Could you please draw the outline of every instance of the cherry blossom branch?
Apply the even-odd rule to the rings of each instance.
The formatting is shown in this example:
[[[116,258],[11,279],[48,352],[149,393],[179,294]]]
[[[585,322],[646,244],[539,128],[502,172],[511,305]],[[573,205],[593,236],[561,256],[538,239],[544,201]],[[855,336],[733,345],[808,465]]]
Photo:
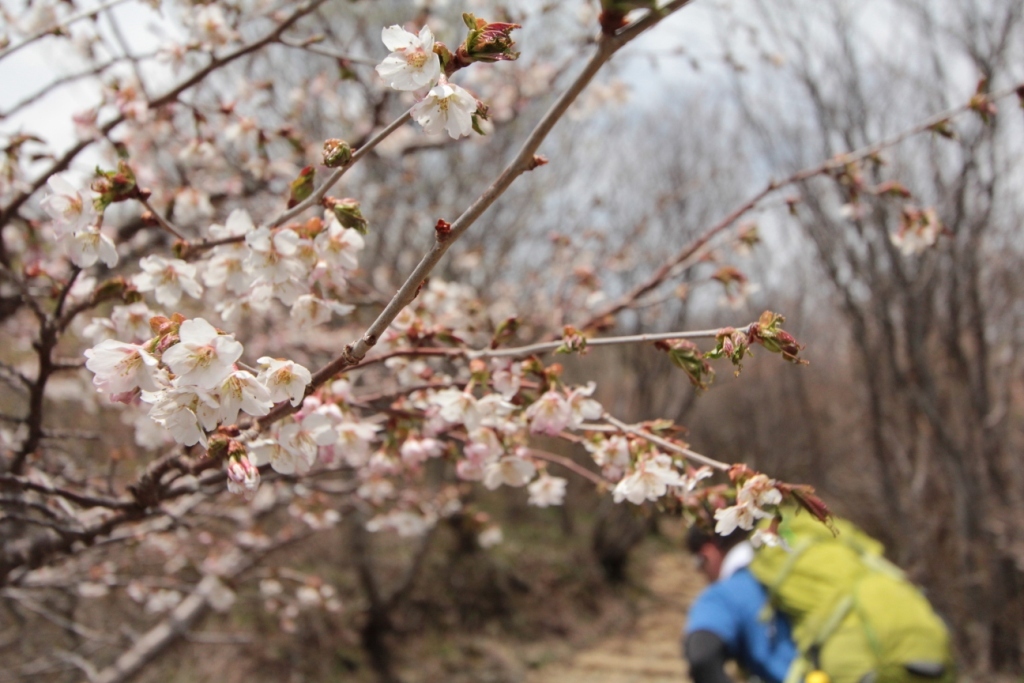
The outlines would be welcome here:
[[[88,70],[71,74],[55,79],[39,90],[13,105],[7,110],[0,113],[0,120],[8,118],[24,108],[34,103],[62,85],[86,78],[99,75],[115,64],[129,60],[129,57],[121,56],[109,60]],[[155,56],[157,52],[152,52],[141,55],[137,55],[135,59],[147,59]]]
[[[152,206],[148,199],[140,197],[138,201],[144,206],[159,226],[179,240],[187,242],[186,238],[164,217]]]
[[[49,484],[40,483],[23,476],[7,474],[0,474],[0,484],[16,487],[21,490],[32,491],[43,494],[57,496],[73,502],[83,508],[102,507],[117,510],[129,509],[135,502],[128,499],[116,499],[100,496],[95,496]]]
[[[278,43],[282,45],[291,48],[300,50],[328,58],[344,61],[347,64],[354,64],[368,66],[376,66],[379,61],[358,57],[353,57],[321,47],[315,43],[295,42],[282,38]]]
[[[648,17],[618,36],[599,38],[597,51],[585,67],[582,73],[553,105],[530,134],[519,152],[495,181],[456,221],[449,234],[438,237],[434,248],[423,259],[365,335],[354,344],[356,356],[349,345],[341,358],[350,365],[353,359],[361,359],[395,317],[414,297],[416,290],[447,250],[510,185],[520,175],[543,162],[534,154],[551,129],[605,62],[634,35],[664,17],[665,11],[661,15]],[[182,454],[168,455],[154,463],[135,486],[130,487],[134,500],[124,503],[125,507],[75,537],[88,543],[100,535],[107,535],[116,526],[146,517],[158,511],[156,505],[168,495],[167,487],[161,483],[162,475],[173,470],[201,471],[210,467],[209,463],[181,466]],[[13,567],[36,563],[53,553],[69,550],[72,540],[62,536],[41,539],[32,543],[31,556],[5,552],[0,561],[0,573],[6,576]],[[149,103],[154,108],[171,102],[183,91],[199,82],[214,69],[263,45],[287,27],[287,21],[265,38],[213,62],[171,91]],[[83,142],[51,166],[50,173],[37,180],[34,187],[5,208],[1,217],[11,217],[30,195],[44,183],[46,178],[64,168],[90,142]],[[408,121],[411,115],[406,113],[356,152],[364,154],[379,140]],[[345,170],[338,169],[309,201],[307,208],[320,199]],[[272,225],[280,225],[304,209],[300,206],[278,218]],[[338,371],[325,368],[318,375],[317,387]],[[122,115],[104,124],[101,131],[108,132],[125,119]],[[303,11],[310,11],[324,1],[320,0],[306,5],[291,17],[296,21]],[[677,9],[688,3],[680,1],[672,4]],[[49,358],[49,351],[40,358]],[[259,421],[268,425],[270,419]],[[41,389],[38,382],[34,389]]]
[[[612,37],[602,36],[597,39],[597,49],[578,76],[553,104],[530,133],[518,152],[493,182],[450,226],[445,234],[436,233],[434,244],[408,276],[383,310],[360,338],[346,345],[339,355],[315,372],[307,389],[307,394],[314,391],[335,376],[359,364],[401,311],[413,301],[421,286],[453,243],[503,194],[519,176],[545,163],[536,153],[542,142],[584,89],[613,54],[634,37],[692,0],[676,0],[663,8],[656,16],[652,13],[636,23],[631,32]],[[331,184],[350,164],[340,168],[310,197],[269,224],[275,227],[292,218],[321,199]],[[286,402],[281,402],[265,416],[255,421],[244,436],[253,439],[263,428],[298,410]],[[405,119],[411,116],[411,110],[401,117]]]
[[[564,341],[540,342],[524,346],[495,349],[490,348],[471,350],[457,348],[437,347],[404,348],[391,350],[365,359],[345,370],[352,371],[379,364],[391,358],[404,357],[464,357],[470,359],[509,357],[522,357],[554,351],[563,345]],[[721,333],[722,328],[703,330],[642,334],[586,339],[586,348],[680,339],[715,339]],[[749,334],[752,323],[736,329]]]
[[[838,155],[820,164],[800,170],[779,181],[771,180],[766,187],[741,204],[663,264],[648,278],[592,316],[579,327],[586,329],[595,325],[600,321],[621,312],[642,296],[658,287],[667,279],[675,267],[689,259],[712,239],[755,208],[766,198],[781,189],[842,168],[848,164],[864,160],[917,135],[930,131],[954,118],[973,110],[976,105],[971,101],[932,116],[905,130],[883,140],[847,153]],[[990,101],[997,101],[1015,94],[1024,86],[1024,82],[986,95]]]
[[[35,601],[27,592],[20,589],[8,587],[0,591],[0,595],[6,598],[14,600],[30,611],[35,613],[59,627],[72,632],[84,638],[109,644],[117,644],[117,638],[103,632],[94,630],[66,618],[50,610],[43,605]]]
[[[664,449],[679,454],[692,461],[721,471],[728,471],[732,466],[723,462],[718,461],[657,436],[646,430],[636,426],[627,424],[605,412],[601,418],[625,433],[640,437]]]
[[[287,537],[257,552],[245,553],[239,551],[225,561],[216,574],[210,573],[204,575],[190,594],[171,610],[167,617],[140,637],[110,665],[97,673],[90,683],[120,683],[130,680],[143,667],[154,659],[178,639],[186,635],[188,631],[210,608],[216,594],[224,589],[224,579],[231,581],[255,565],[266,555],[311,536],[313,532],[308,530]]]
[[[129,47],[114,13],[107,14],[107,19],[115,39],[122,51],[129,61],[134,75],[139,88],[144,97],[148,100],[150,96],[145,84],[139,64],[139,59],[131,54]]]
[[[107,0],[109,1],[94,8],[76,13],[41,30],[17,44],[8,47],[0,51],[0,61],[17,52],[31,44],[49,35],[53,35],[62,31],[72,24],[84,19],[93,17],[126,1],[127,0]]]
[[[270,227],[277,227],[300,215],[307,209],[319,203],[327,193],[353,165],[365,156],[396,130],[411,120],[411,108],[376,134],[363,145],[354,151],[348,163],[334,170],[321,186],[314,191],[307,199],[299,203],[293,208],[286,211],[266,225]]]
[[[498,177],[450,226],[446,235],[437,234],[433,246],[422,258],[382,312],[359,339],[347,345],[341,354],[314,374],[311,390],[317,388],[338,373],[360,362],[396,317],[415,297],[421,285],[450,247],[508,188],[521,175],[545,162],[535,155],[539,147],[551,130],[597,73],[616,51],[641,32],[688,3],[691,0],[678,0],[665,6],[657,16],[649,15],[637,23],[631,31],[615,37],[602,36],[597,43],[597,49],[580,74],[553,104],[531,132],[518,152]],[[267,424],[265,417],[260,423]]]
[[[162,95],[147,102],[148,109],[156,109],[175,101],[185,91],[204,80],[209,74],[227,65],[236,60],[278,40],[281,34],[303,17],[312,12],[327,0],[308,0],[271,31],[258,40],[240,47],[224,56],[212,59],[210,63]],[[113,129],[126,120],[125,114],[119,114],[99,128],[99,135],[94,138],[79,141],[69,149],[46,170],[30,183],[28,188],[17,194],[0,212],[0,226],[5,225],[28,199],[45,184],[50,177],[67,169],[70,164],[79,154],[96,140],[106,137]]]
[[[680,339],[715,339],[723,328],[685,332],[673,332],[642,334],[586,339],[586,348]],[[518,357],[554,351],[563,345],[564,341],[554,341],[539,343],[518,347],[469,351],[465,354],[469,359],[504,357]],[[739,329],[749,333],[751,324]]]
[[[601,476],[589,470],[567,457],[536,449],[528,449],[528,454],[532,457],[557,464],[590,481],[599,487],[610,487],[612,484]]]

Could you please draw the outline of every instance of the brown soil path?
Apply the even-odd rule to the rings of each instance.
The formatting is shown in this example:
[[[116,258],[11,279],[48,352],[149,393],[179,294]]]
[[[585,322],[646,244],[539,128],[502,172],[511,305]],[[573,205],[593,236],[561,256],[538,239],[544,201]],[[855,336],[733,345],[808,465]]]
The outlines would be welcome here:
[[[694,570],[690,556],[682,552],[660,554],[653,559],[647,584],[653,596],[649,605],[643,609],[629,632],[611,636],[578,653],[569,661],[550,665],[535,671],[527,677],[526,683],[682,683],[688,680],[680,651],[680,632],[689,606],[705,584]]]

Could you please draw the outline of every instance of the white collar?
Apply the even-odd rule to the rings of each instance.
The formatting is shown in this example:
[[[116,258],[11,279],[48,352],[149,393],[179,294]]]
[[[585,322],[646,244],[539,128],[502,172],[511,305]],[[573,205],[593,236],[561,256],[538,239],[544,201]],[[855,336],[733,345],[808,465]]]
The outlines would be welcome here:
[[[723,559],[720,570],[718,580],[726,580],[736,572],[750,564],[754,558],[754,550],[752,545],[747,541],[743,541],[729,550]]]

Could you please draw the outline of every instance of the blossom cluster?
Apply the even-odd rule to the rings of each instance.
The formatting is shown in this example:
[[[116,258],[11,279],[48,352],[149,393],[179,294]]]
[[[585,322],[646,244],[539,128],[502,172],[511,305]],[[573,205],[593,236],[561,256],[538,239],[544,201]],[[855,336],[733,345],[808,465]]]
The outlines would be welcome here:
[[[465,19],[470,31],[465,42],[454,55],[442,44],[437,42],[429,27],[425,26],[416,35],[395,24],[382,30],[382,41],[391,52],[375,69],[390,87],[400,91],[414,91],[429,88],[424,96],[412,108],[411,115],[430,135],[444,131],[456,139],[469,134],[477,127],[477,118],[487,118],[487,108],[462,87],[449,81],[448,76],[455,69],[474,61],[490,62],[516,59],[519,54],[512,51],[511,30],[519,27],[515,24],[489,23],[466,14]]]
[[[152,318],[151,323],[155,336],[141,344],[108,339],[85,351],[86,367],[94,373],[93,383],[99,391],[110,395],[112,400],[126,403],[138,399],[150,406],[149,417],[169,432],[177,442],[187,446],[208,444],[207,434],[222,424],[235,424],[241,412],[256,417],[266,415],[275,402],[289,400],[296,404],[302,399],[310,379],[310,371],[293,362],[265,357],[259,359],[260,373],[254,374],[237,366],[244,348],[232,335],[223,333],[203,318],[186,319],[177,314],[170,319],[159,316]]]
[[[71,262],[81,268],[88,268],[100,260],[109,267],[115,266],[118,261],[116,246],[109,236],[105,235],[98,226],[98,216],[94,206],[94,197],[92,192],[80,190],[64,176],[54,175],[47,182],[52,193],[42,200],[41,206],[52,219],[52,227],[57,238],[64,248]]]
[[[716,521],[715,531],[725,537],[738,528],[751,530],[758,519],[765,519],[773,516],[775,507],[782,503],[782,494],[776,486],[776,482],[763,474],[755,474],[744,482],[738,490],[735,505],[716,510],[714,517]]]

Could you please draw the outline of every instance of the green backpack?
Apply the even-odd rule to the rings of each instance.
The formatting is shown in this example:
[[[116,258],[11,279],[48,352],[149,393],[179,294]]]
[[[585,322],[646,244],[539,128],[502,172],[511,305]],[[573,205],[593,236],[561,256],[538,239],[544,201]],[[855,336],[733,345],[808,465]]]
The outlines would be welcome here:
[[[770,593],[769,609],[776,608],[790,616],[799,655],[790,668],[785,683],[800,683],[813,672],[819,672],[807,680],[827,680],[833,683],[950,683],[956,679],[948,631],[923,595],[905,577],[900,569],[883,558],[883,546],[846,520],[834,520],[837,534],[808,514],[797,515],[793,509],[783,509],[778,533],[788,547],[765,547],[758,550],[749,569]]]

